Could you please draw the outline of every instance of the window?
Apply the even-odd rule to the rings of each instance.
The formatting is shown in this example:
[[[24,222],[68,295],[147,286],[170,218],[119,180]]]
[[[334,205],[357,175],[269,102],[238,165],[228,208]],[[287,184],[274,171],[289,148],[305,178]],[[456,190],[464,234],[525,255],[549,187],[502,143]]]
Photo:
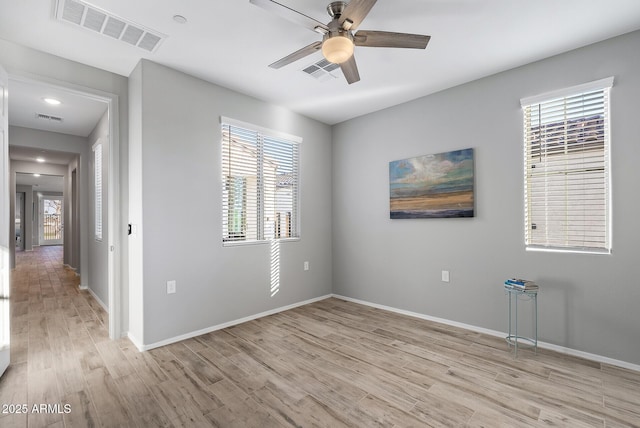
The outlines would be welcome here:
[[[93,146],[94,158],[94,197],[95,203],[94,210],[95,238],[98,242],[102,240],[102,143],[98,143]]]
[[[609,94],[614,78],[609,78],[556,92],[522,100],[524,115],[524,162],[525,242],[527,249],[561,250],[610,253],[610,227]]]
[[[268,241],[299,237],[299,205],[299,138],[260,128],[222,117],[222,208],[223,243]]]

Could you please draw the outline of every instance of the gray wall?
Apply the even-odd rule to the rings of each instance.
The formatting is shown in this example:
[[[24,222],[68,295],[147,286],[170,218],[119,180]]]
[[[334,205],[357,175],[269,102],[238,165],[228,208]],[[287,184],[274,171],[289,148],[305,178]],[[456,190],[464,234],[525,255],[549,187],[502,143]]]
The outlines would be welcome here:
[[[85,184],[88,189],[87,194],[89,195],[87,205],[88,219],[88,231],[87,235],[89,275],[88,286],[106,308],[109,304],[108,283],[108,236],[109,231],[108,216],[108,200],[107,196],[109,191],[108,169],[109,149],[109,127],[108,112],[105,113],[87,138],[87,145],[88,151],[87,156],[88,172]],[[95,240],[95,168],[93,146],[99,141],[102,145],[102,241]]]
[[[66,240],[67,234],[65,234],[64,249],[64,263],[74,269],[78,275],[81,273],[80,265],[81,239],[80,232],[81,228],[80,219],[80,213],[84,211],[79,208],[82,201],[80,197],[80,191],[86,187],[79,184],[81,174],[85,168],[81,168],[80,163],[80,155],[78,155],[68,164],[67,173],[69,177],[68,188],[64,190],[65,198],[68,199],[71,209],[65,212],[65,227],[70,229],[70,237]],[[76,182],[74,184],[74,174]]]
[[[505,278],[516,276],[530,278],[542,284],[539,299],[539,332],[541,341],[640,365],[640,299],[638,249],[640,230],[637,219],[640,147],[637,140],[640,88],[639,31],[454,88],[334,126],[333,139],[333,293],[497,331],[506,331],[507,301],[501,285]],[[521,98],[610,76],[616,76],[611,95],[612,175],[613,197],[613,255],[598,255],[525,252],[523,233],[523,164]],[[469,147],[475,148],[476,184],[476,218],[466,219],[389,220],[388,163],[393,160]],[[440,281],[441,270],[451,270],[451,283]]]
[[[20,248],[25,251],[32,251],[34,243],[36,242],[34,231],[34,193],[33,186],[27,185],[16,185],[15,194],[13,201],[13,206],[15,207],[13,221],[14,219],[14,227],[12,236],[15,236],[15,218],[18,207],[18,202],[17,193],[23,193],[21,220],[21,243]],[[10,202],[12,199],[10,196]],[[13,254],[15,255],[15,249]]]
[[[135,298],[143,300],[142,316],[137,308],[131,307],[132,331],[135,340],[147,345],[273,309],[331,293],[331,127],[283,109],[144,60],[133,72],[129,82],[131,103],[130,133],[131,193],[140,197],[130,199],[130,221],[136,225],[138,236],[130,238],[131,254],[130,265],[139,281],[132,281],[131,291]],[[220,115],[302,137],[301,158],[301,223],[302,237],[299,241],[281,243],[280,292],[270,298],[270,246],[262,244],[222,248],[220,141]],[[166,292],[166,280],[177,280],[177,293],[168,296]],[[303,271],[303,261],[310,261],[310,271]]]
[[[634,124],[640,112],[637,100],[640,96],[640,33],[636,32],[330,127],[251,98],[146,61],[138,65],[129,79],[0,40],[1,62],[10,74],[48,79],[113,93],[119,95],[121,212],[123,225],[129,221],[137,226],[137,235],[127,238],[122,229],[122,247],[124,329],[129,329],[140,344],[147,345],[331,292],[493,330],[505,330],[507,307],[501,284],[507,276],[527,276],[543,284],[540,299],[540,337],[547,342],[640,365],[639,311],[640,289],[637,284],[640,268],[634,246],[640,236],[634,213],[639,209],[635,186],[640,178],[640,169],[634,167],[640,153]],[[524,252],[522,208],[522,140],[520,98],[612,75],[616,77],[612,98],[613,255],[607,256]],[[281,291],[273,298],[269,297],[269,246],[221,247],[219,120],[221,115],[302,136],[302,240],[282,244]],[[388,220],[388,161],[468,147],[476,148],[476,217],[472,219]],[[166,295],[166,280],[177,279],[177,294]],[[451,270],[451,284],[440,283],[440,270]],[[303,272],[302,262],[311,262],[311,271]]]
[[[128,305],[129,311],[128,315],[129,325],[128,336],[136,342],[136,346],[140,347],[144,342],[144,302],[143,287],[144,283],[143,270],[142,188],[142,141],[143,132],[142,109],[142,63],[139,63],[129,77],[128,91],[129,105],[129,135],[128,194],[129,198],[128,205],[128,223],[135,227],[135,232],[128,236],[128,270],[127,274],[129,282]]]

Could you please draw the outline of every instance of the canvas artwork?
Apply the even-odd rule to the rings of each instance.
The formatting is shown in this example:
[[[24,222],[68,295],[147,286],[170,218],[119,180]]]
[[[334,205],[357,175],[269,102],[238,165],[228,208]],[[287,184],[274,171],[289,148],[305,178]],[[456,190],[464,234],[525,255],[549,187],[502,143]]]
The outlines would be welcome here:
[[[422,156],[390,162],[389,167],[390,199],[390,219],[424,218],[474,217],[474,150],[470,148],[460,150]]]

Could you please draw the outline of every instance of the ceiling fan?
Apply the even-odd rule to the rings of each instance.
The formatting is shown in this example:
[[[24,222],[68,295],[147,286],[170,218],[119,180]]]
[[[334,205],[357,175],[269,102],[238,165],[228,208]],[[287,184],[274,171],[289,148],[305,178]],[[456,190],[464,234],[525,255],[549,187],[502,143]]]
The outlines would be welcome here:
[[[251,3],[311,30],[323,35],[322,41],[317,41],[269,65],[270,68],[278,69],[320,50],[329,62],[339,64],[346,79],[349,84],[359,81],[360,77],[354,55],[354,46],[425,49],[431,36],[413,34],[365,30],[356,31],[362,21],[367,15],[378,0],[352,0],[348,3],[344,1],[334,1],[327,6],[327,10],[332,20],[326,25],[306,15],[273,0],[250,0]]]

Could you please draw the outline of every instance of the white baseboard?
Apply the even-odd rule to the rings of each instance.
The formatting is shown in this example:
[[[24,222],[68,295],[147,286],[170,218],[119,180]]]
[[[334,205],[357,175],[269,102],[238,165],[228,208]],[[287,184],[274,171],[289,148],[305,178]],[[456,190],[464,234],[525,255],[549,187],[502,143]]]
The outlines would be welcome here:
[[[476,326],[414,312],[369,302],[336,294],[333,294],[331,297],[376,308],[409,316],[469,330],[501,338],[505,338],[505,332],[492,330]],[[559,353],[582,358],[619,367],[636,371],[640,371],[640,365],[635,364],[599,355],[564,347],[550,343],[538,341],[538,347],[555,351]]]
[[[505,332],[488,329],[481,327],[401,309],[336,294],[330,294],[270,310],[206,328],[181,335],[150,344],[145,345],[130,333],[125,334],[140,352],[149,350],[229,327],[270,315],[333,297],[343,300],[413,317],[456,327],[501,338],[505,338]],[[640,365],[635,364],[599,355],[564,347],[550,343],[538,341],[538,347],[551,350],[563,354],[582,358],[640,372]],[[89,290],[98,302],[102,303],[89,288]]]
[[[267,316],[302,306],[332,297],[332,295],[326,295],[288,305],[238,319],[184,334],[150,344],[144,344],[129,333],[127,335],[129,338],[139,351],[145,351],[167,345],[215,331]]]
[[[133,344],[137,349],[141,352],[145,350],[144,348],[145,348],[141,341],[130,332],[127,332],[125,335]]]
[[[94,291],[87,286],[85,285],[80,285],[79,288],[80,290],[84,290],[88,291],[97,302],[107,313],[108,314],[109,313],[108,306],[96,295]]]

